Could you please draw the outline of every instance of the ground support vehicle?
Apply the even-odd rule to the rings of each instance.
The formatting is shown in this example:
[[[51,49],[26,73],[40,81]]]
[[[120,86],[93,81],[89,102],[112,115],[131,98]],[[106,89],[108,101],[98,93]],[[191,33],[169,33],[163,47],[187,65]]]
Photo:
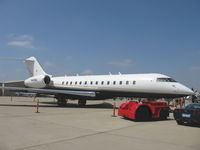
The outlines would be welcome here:
[[[131,101],[129,102],[128,102],[121,104],[118,110],[118,115],[127,118],[135,120],[142,121],[154,119],[159,119],[166,120],[169,115],[170,108],[169,107],[166,102],[161,102],[149,101],[145,101],[141,103],[139,103],[135,101]]]
[[[181,125],[185,123],[194,124],[199,124],[200,126],[200,104],[190,104],[188,105],[184,108],[180,109],[182,108],[178,109],[178,108],[173,111],[174,119],[176,120],[177,124]]]

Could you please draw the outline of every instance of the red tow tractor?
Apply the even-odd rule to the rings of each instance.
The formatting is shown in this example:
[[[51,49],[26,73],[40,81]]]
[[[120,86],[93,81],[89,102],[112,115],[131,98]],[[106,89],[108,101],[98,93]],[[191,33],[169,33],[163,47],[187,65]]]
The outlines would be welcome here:
[[[169,105],[168,106],[166,102],[145,101],[144,101],[141,103],[139,103],[135,101],[132,101],[128,102],[121,104],[118,110],[118,115],[127,118],[135,120],[142,121],[154,119],[157,119],[166,120],[169,115],[170,108]]]

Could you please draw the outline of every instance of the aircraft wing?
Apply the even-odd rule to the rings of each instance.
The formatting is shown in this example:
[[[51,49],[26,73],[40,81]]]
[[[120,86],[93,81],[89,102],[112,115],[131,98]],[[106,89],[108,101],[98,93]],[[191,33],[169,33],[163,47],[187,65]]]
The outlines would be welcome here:
[[[2,82],[0,83],[1,85],[4,84],[4,86],[13,87],[25,87],[24,82],[24,80],[16,80],[18,81],[14,81]]]
[[[78,91],[68,90],[64,90],[48,89],[44,89],[32,88],[28,88],[14,87],[10,87],[4,86],[6,87],[0,86],[0,89],[2,89],[14,91],[26,92],[30,92],[44,94],[50,94],[48,95],[52,94],[51,95],[58,94],[73,95],[78,96],[82,96],[95,97],[96,96],[95,92],[87,91]]]

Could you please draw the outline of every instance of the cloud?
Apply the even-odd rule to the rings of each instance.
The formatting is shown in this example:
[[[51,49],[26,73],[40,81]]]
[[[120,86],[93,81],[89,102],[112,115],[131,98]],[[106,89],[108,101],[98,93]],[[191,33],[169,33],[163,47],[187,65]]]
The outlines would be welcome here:
[[[87,69],[83,71],[82,74],[86,75],[90,75],[94,73],[93,72],[91,69]]]
[[[200,66],[194,66],[190,68],[192,71],[200,71]]]
[[[45,61],[43,65],[47,67],[56,67],[56,64],[52,62],[48,61],[46,61],[46,63]]]
[[[31,40],[31,41],[35,39],[32,37],[32,36],[24,34],[25,35],[20,35],[17,37],[15,37],[19,40]]]
[[[34,40],[33,36],[32,36],[25,34],[18,35],[14,34],[10,34],[7,36],[9,39],[18,40]]]
[[[19,47],[31,49],[37,49],[35,45],[34,47],[34,37],[30,36],[31,35],[24,34],[20,35],[10,34],[9,36],[8,34],[9,42],[8,41],[7,45],[17,47]]]
[[[12,42],[8,42],[9,47],[10,46],[14,46],[27,48],[34,49],[34,47],[30,41],[10,41]]]
[[[125,59],[121,61],[112,61],[107,63],[110,65],[112,65],[118,67],[125,67],[123,68],[129,67],[134,65],[135,64],[131,61],[133,60],[127,59]]]

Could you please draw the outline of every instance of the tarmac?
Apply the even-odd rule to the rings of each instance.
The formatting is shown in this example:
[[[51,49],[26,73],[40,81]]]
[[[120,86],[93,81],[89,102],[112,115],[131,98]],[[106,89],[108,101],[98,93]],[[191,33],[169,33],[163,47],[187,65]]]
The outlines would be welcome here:
[[[137,122],[119,117],[112,117],[113,111],[113,101],[88,101],[86,107],[78,107],[77,101],[69,101],[69,104],[65,107],[58,107],[54,99],[52,98],[39,98],[40,103],[39,112],[41,113],[34,113],[37,111],[35,106],[37,99],[33,102],[33,98],[7,97],[0,97],[0,150],[100,150],[104,149],[125,150],[142,150],[146,149],[151,150],[159,149],[166,150],[199,150],[200,144],[200,128],[186,125],[177,125],[171,113],[167,121],[159,121]],[[117,107],[124,101],[117,101]]]

